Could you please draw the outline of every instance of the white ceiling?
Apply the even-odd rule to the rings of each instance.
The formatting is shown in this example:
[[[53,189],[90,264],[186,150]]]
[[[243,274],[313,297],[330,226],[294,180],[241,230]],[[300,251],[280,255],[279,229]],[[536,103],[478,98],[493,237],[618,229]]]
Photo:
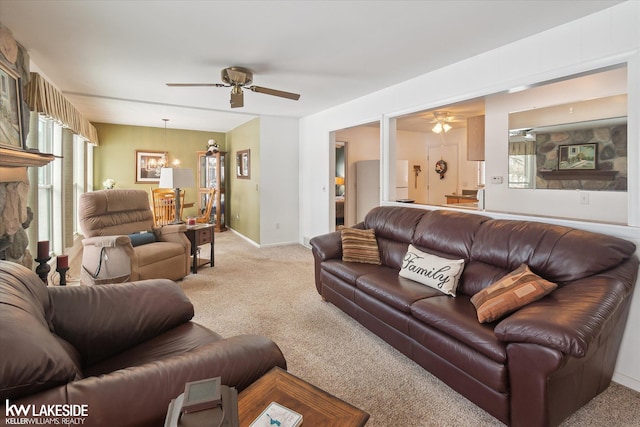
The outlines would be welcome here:
[[[523,1],[319,1],[188,1],[0,0],[0,21],[29,52],[34,67],[59,88],[88,119],[94,122],[164,127],[163,118],[170,118],[168,126],[173,128],[226,132],[258,115],[302,117],[345,102],[614,5],[621,1],[577,0]],[[232,110],[229,106],[229,88],[169,88],[165,82],[220,82],[220,71],[227,66],[244,66],[254,71],[254,85],[302,94],[299,102],[245,91],[245,107]]]

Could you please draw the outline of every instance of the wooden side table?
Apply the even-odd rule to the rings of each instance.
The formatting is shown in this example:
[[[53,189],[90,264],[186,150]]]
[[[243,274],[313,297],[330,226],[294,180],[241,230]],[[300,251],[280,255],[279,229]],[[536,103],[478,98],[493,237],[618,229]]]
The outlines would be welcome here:
[[[196,275],[198,267],[208,264],[210,264],[212,268],[214,265],[214,242],[215,236],[214,232],[215,224],[197,224],[192,226],[187,226],[187,229],[185,233],[191,244],[191,255],[193,260],[192,265],[192,273]],[[210,253],[209,260],[198,257],[198,247],[208,243],[210,243]]]
[[[240,422],[240,427],[247,427],[254,421],[271,402],[276,402],[290,409],[303,415],[302,425],[307,427],[318,426],[363,427],[369,418],[369,414],[283,370],[275,367],[266,374],[240,393],[238,399],[238,411]]]

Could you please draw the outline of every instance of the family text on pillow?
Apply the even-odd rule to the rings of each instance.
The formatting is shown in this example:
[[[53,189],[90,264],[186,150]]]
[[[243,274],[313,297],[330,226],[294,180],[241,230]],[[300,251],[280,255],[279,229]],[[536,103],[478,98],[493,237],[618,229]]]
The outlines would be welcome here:
[[[423,284],[439,290],[448,295],[455,296],[458,283],[464,267],[464,259],[455,260],[447,259],[423,252],[416,248],[410,244],[407,252],[403,260],[402,268],[399,273],[400,276]]]

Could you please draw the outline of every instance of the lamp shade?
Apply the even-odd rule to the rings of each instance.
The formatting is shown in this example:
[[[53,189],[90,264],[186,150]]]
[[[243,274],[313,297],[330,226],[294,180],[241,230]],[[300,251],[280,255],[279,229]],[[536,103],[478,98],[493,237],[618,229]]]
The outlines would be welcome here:
[[[344,185],[345,181],[344,177],[338,177],[340,176],[336,177],[335,178],[335,185]]]
[[[195,186],[193,170],[188,168],[161,168],[159,187],[162,188],[190,188]]]

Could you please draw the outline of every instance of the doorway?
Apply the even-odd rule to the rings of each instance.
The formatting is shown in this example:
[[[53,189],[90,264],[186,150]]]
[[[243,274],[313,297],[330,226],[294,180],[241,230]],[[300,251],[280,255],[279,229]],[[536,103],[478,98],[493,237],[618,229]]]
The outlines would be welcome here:
[[[345,225],[346,208],[345,210],[347,194],[347,143],[343,141],[336,141],[335,148],[335,224],[336,230],[338,230]]]

